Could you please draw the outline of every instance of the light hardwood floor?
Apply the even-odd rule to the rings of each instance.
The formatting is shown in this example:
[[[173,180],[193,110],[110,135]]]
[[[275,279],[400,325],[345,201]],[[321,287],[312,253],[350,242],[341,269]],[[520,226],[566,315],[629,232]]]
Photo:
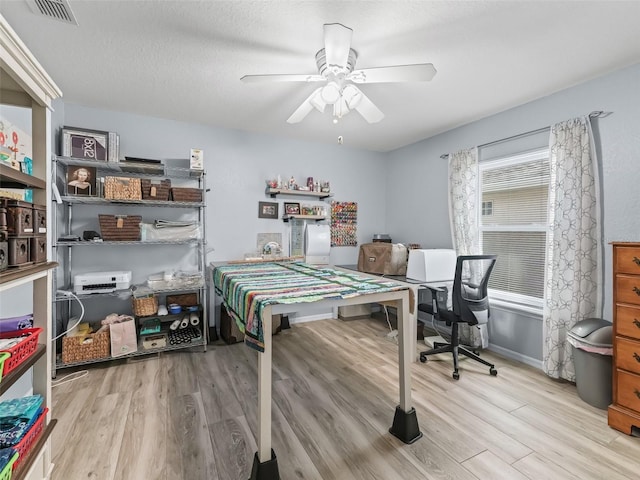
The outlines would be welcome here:
[[[553,381],[537,370],[486,352],[481,354],[496,361],[499,375],[492,378],[485,367],[468,360],[462,362],[460,381],[452,380],[450,360],[412,364],[413,398],[423,438],[407,446],[388,433],[398,399],[397,346],[385,338],[386,324],[374,319],[349,321],[329,320],[296,325],[274,337],[273,414],[273,443],[282,479],[361,480],[476,479],[507,480],[530,479],[638,479],[640,474],[640,438],[627,436],[607,427],[606,411],[593,408],[578,398],[575,385]],[[174,352],[132,361],[93,366],[86,377],[54,387],[53,412],[59,422],[53,433],[54,480],[148,480],[225,480],[248,479],[256,447],[257,353],[242,344],[230,345],[212,344],[207,352]],[[58,380],[71,371],[61,370]]]

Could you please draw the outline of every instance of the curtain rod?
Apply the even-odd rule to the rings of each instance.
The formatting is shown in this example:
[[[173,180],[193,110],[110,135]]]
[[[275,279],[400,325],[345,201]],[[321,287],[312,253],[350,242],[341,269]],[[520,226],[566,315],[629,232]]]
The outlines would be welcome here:
[[[548,130],[551,126],[547,126],[538,129],[526,132],[508,137],[494,141],[479,145],[478,144],[478,148],[481,148],[493,145],[523,137],[533,135]],[[611,112],[599,111],[593,111],[587,116],[590,118],[594,118],[605,117],[612,113]],[[448,159],[449,154],[444,154],[439,157],[443,159]]]

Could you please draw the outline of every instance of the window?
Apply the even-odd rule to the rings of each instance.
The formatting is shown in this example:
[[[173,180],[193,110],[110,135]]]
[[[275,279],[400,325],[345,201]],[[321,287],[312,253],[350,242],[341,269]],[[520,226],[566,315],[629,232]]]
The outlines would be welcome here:
[[[513,301],[527,305],[541,305],[544,291],[545,253],[548,226],[547,217],[547,203],[550,177],[548,148],[479,163],[481,192],[480,231],[482,253],[498,254],[498,259],[491,276],[489,284],[494,298]]]

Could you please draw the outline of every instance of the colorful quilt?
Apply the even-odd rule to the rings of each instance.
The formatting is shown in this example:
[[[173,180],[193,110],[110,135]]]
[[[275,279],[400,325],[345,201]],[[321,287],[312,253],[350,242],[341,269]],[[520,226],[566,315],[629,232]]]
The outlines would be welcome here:
[[[264,337],[262,315],[265,306],[273,304],[289,304],[314,302],[329,299],[343,299],[362,295],[408,289],[407,287],[384,278],[370,278],[325,267],[314,266],[299,262],[285,263],[270,263],[227,265],[218,266],[213,269],[213,281],[216,292],[222,297],[223,303],[229,314],[236,322],[239,329],[245,333],[245,344],[259,351],[264,351]]]

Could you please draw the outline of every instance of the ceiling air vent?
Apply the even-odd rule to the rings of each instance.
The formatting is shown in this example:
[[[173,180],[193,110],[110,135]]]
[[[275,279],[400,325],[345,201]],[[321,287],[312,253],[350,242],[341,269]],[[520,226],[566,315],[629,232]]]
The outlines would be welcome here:
[[[69,23],[77,26],[78,24],[69,4],[68,0],[26,0],[26,2],[34,13],[40,15],[67,23]]]

